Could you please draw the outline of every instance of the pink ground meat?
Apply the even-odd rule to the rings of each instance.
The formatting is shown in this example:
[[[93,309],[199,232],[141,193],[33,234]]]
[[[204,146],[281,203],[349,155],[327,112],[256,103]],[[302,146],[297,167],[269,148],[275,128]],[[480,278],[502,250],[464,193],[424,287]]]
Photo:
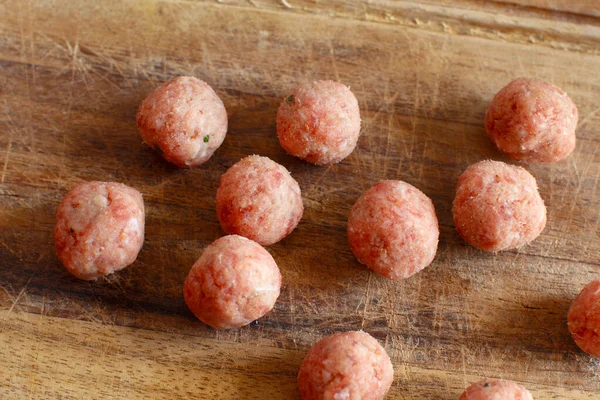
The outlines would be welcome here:
[[[207,247],[191,269],[184,283],[184,297],[188,306],[197,318],[216,329],[228,329],[246,325],[263,316],[272,309],[280,293],[281,279],[279,268],[270,254],[256,242],[237,235],[231,235],[220,238]]]
[[[596,357],[600,357],[600,280],[595,280],[584,287],[584,288],[573,302],[568,313],[568,326],[572,336],[577,345],[584,351],[589,354]]]
[[[363,194],[352,207],[348,222],[348,238],[352,251],[359,261],[378,273],[391,279],[405,279],[420,271],[431,263],[436,254],[439,234],[438,222],[432,201],[422,192],[406,182],[390,180],[385,180],[377,183]]]
[[[243,159],[231,167],[221,178],[216,198],[218,218],[224,231],[231,234],[238,234],[251,239],[263,245],[269,245],[279,241],[288,235],[298,224],[303,214],[303,207],[300,189],[298,184],[289,173],[286,168],[268,158],[254,155]]]
[[[164,159],[180,167],[185,168],[197,166],[207,161],[224,140],[228,124],[227,114],[222,101],[208,84],[194,77],[182,76],[167,82],[156,89],[141,103],[137,115],[137,122],[143,141],[161,154]]]
[[[546,224],[546,208],[539,194],[535,178],[523,168],[495,161],[481,161],[467,168],[459,178],[452,210],[456,228],[460,236],[468,243],[482,250],[493,252],[518,248],[532,241],[539,236]]]
[[[379,400],[383,398],[392,384],[394,373],[392,364],[389,357],[382,346],[370,335],[361,331],[339,333],[323,338],[310,349],[301,366],[298,378],[298,384],[302,398],[306,400]]]
[[[354,149],[357,143],[360,131],[360,113],[357,99],[347,86],[333,81],[318,81],[296,87],[282,102],[279,108],[277,116],[277,129],[279,140],[283,148],[290,154],[317,165],[338,163],[349,155]]]
[[[93,280],[124,268],[134,262],[143,244],[144,238],[145,213],[142,195],[136,190],[121,183],[104,182],[85,182],[72,189],[63,199],[58,209],[54,233],[57,252],[59,258],[68,271],[80,279]]]
[[[522,386],[512,381],[504,380],[485,379],[485,380],[473,384],[466,389],[460,397],[459,400],[534,400],[530,392]]]
[[[509,157],[527,162],[554,162],[564,159],[574,150],[576,139],[575,132],[578,119],[578,110],[574,103],[563,90],[547,82],[538,79],[520,78],[510,83],[496,94],[487,111],[485,119],[485,125],[488,135],[497,147]]]

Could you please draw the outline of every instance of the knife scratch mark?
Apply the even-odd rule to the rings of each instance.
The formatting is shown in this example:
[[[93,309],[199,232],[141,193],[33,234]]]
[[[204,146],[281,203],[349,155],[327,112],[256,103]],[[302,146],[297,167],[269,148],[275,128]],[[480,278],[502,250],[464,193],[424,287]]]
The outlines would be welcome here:
[[[339,82],[340,80],[339,72],[337,66],[333,41],[333,38],[329,40],[330,53],[331,61],[334,73],[337,81]]]
[[[9,157],[12,146],[12,141],[9,140],[9,143],[7,147],[5,161],[3,167],[2,175],[0,181],[1,184],[4,184],[5,177],[9,160]]]
[[[392,141],[392,132],[395,126],[395,104],[400,92],[398,89],[392,96],[386,99],[389,109],[387,125],[386,146],[384,160],[383,169],[382,173],[384,177],[387,175],[389,155],[390,145]]]
[[[18,303],[23,295],[25,294],[25,292],[33,277],[33,275],[32,275],[27,282],[20,292],[16,299],[13,302],[13,303],[8,311],[8,314],[10,314]]]
[[[370,290],[373,273],[369,273],[369,276],[365,290],[364,298],[364,302],[363,313],[361,324],[361,329],[364,329],[365,325],[368,304],[370,296]]]
[[[463,382],[463,386],[465,386],[466,387],[468,383],[467,378],[466,364],[465,347],[461,345],[461,358],[462,364]]]

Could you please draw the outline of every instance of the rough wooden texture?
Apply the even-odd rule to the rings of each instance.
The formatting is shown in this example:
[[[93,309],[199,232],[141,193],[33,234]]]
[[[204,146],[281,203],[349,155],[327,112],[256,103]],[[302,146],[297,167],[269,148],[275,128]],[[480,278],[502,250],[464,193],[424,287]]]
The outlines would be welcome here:
[[[569,0],[498,0],[496,1],[509,3],[521,6],[528,6],[543,9],[547,9],[551,11],[561,11],[569,13],[586,14],[596,16],[600,16],[600,6],[596,0],[575,0],[577,1]]]
[[[456,399],[468,384],[485,376],[519,380],[539,399],[598,399],[600,362],[583,354],[570,339],[566,325],[567,308],[584,284],[600,275],[600,202],[597,190],[600,176],[600,25],[597,2],[538,1],[484,2],[472,0],[333,1],[295,0],[166,1],[4,0],[0,2],[0,344],[0,395],[3,399],[106,398],[298,399],[294,376],[308,347],[322,336],[340,330],[365,329],[381,341],[391,356],[397,373],[388,399]],[[548,225],[539,240],[521,250],[492,255],[467,246],[455,233],[450,211],[456,179],[467,165],[486,158],[505,160],[486,138],[482,122],[487,104],[498,89],[517,76],[543,77],[568,91],[581,111],[577,150],[565,163],[531,166],[549,210]],[[268,249],[281,267],[285,285],[274,311],[258,322],[238,330],[215,332],[193,318],[182,299],[182,284],[189,269],[204,247],[222,234],[215,213],[215,193],[220,175],[239,158],[256,152],[288,167],[301,186],[307,211],[296,232]],[[53,248],[52,231],[60,198],[77,183],[92,179],[121,181],[143,192],[147,209],[146,241],[137,262],[104,282],[77,282],[60,265]],[[431,267],[404,282],[393,282],[369,272],[352,257],[345,235],[346,219],[351,205],[363,191],[382,178],[402,179],[422,189],[435,203],[441,227],[438,255]],[[207,164],[192,170],[178,170],[141,144],[134,120],[138,104],[156,85],[181,74],[192,74],[209,82],[225,102],[231,126],[224,144]],[[294,84],[327,78],[350,84],[360,103],[364,123],[357,151],[339,165],[318,168],[285,155],[274,134],[277,105]]]

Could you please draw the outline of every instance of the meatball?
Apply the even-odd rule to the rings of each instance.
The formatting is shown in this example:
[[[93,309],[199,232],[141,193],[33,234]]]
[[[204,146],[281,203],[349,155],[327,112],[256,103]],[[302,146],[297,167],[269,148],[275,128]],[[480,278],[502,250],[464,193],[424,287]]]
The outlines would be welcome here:
[[[487,133],[496,146],[509,157],[527,162],[554,162],[564,159],[574,150],[576,139],[575,132],[578,119],[578,111],[574,103],[563,90],[547,82],[538,79],[520,78],[513,81],[498,92],[490,104],[485,117],[485,125]]]
[[[583,288],[583,289],[571,305],[568,315],[568,326],[572,336],[577,345],[584,351],[589,354],[596,357],[600,357],[600,280],[594,280]]]
[[[392,384],[394,373],[392,364],[389,357],[382,346],[370,334],[360,331],[354,331],[335,334],[324,338],[318,342],[310,349],[301,366],[298,377],[298,384],[302,398],[306,400],[378,400],[382,399]]]
[[[228,329],[246,325],[263,316],[272,309],[280,293],[281,279],[279,268],[270,254],[259,244],[249,239],[236,235],[230,235],[218,239],[206,248],[200,257],[192,267],[185,281],[184,288],[185,303],[198,319],[216,329]]]
[[[143,141],[149,146],[155,149],[166,160],[182,168],[188,168],[197,166],[207,161],[222,143],[226,134],[228,123],[227,114],[222,101],[208,84],[194,77],[182,76],[167,82],[156,89],[141,103],[137,115],[137,122]]]
[[[303,214],[303,205],[299,185],[292,177],[286,168],[268,158],[254,155],[242,159],[230,168],[221,178],[216,197],[217,211],[218,218],[224,231],[231,234],[238,234],[251,239],[263,245],[269,245],[281,240],[294,230]]]
[[[493,252],[518,248],[532,241],[539,236],[546,224],[546,208],[539,194],[535,178],[523,168],[495,161],[481,161],[467,168],[459,178],[452,210],[456,228],[460,236],[468,243],[482,250]]]
[[[85,182],[73,188],[63,199],[58,208],[56,225],[54,231],[55,245],[59,259],[69,272],[78,278],[86,280],[94,280],[122,269],[135,261],[144,241],[145,210],[142,195],[136,190],[121,183],[105,182]]]
[[[530,392],[522,386],[512,381],[504,380],[485,379],[485,380],[475,383],[468,387],[459,398],[459,400],[534,400]]]
[[[321,165],[338,163],[349,155],[354,149],[357,143],[360,131],[360,115],[358,101],[349,88],[340,83],[332,81],[318,81],[296,87],[282,102],[279,108],[276,121],[279,140],[283,148],[290,154],[317,165]]]
[[[438,222],[432,201],[423,193],[412,185],[402,181],[384,180],[374,185],[359,198],[351,209],[347,229],[349,242],[353,253],[360,262],[381,275],[394,280],[407,278],[422,270],[432,262],[436,254],[439,234]]]

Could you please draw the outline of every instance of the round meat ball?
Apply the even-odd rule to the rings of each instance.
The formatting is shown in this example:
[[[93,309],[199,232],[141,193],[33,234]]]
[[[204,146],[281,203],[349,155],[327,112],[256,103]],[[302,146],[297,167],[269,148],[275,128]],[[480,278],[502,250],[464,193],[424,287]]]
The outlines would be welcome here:
[[[359,198],[351,209],[347,229],[349,242],[353,253],[360,262],[381,275],[394,280],[405,279],[419,272],[432,262],[436,254],[439,235],[438,221],[432,201],[418,189],[404,181],[384,180],[374,185]]]
[[[218,239],[206,248],[200,257],[192,267],[185,281],[184,288],[184,299],[189,308],[199,320],[216,329],[229,329],[246,325],[262,317],[272,309],[280,293],[281,279],[279,268],[270,254],[259,244],[249,239],[236,235],[230,235]]]
[[[340,83],[332,81],[318,81],[296,87],[282,102],[279,108],[276,121],[279,140],[283,148],[290,154],[317,165],[321,165],[338,163],[345,158],[355,149],[360,133],[360,115],[358,101],[349,88]]]
[[[384,348],[370,334],[361,331],[339,333],[323,338],[310,349],[301,366],[298,377],[298,384],[302,398],[306,400],[379,400],[383,398],[392,384],[394,373],[392,363]]]
[[[538,79],[520,78],[511,82],[497,93],[488,108],[485,119],[485,125],[487,133],[496,146],[509,157],[527,162],[554,162],[566,158],[575,148],[576,138],[575,134],[578,118],[578,110],[574,103],[563,90],[547,82]]]
[[[69,272],[78,278],[86,280],[94,280],[122,269],[135,261],[144,241],[145,210],[142,195],[136,190],[121,183],[105,182],[85,182],[73,188],[63,199],[58,208],[56,225],[54,231],[55,244],[59,259]]]
[[[546,208],[538,190],[535,178],[523,168],[495,161],[480,161],[467,168],[459,178],[452,210],[456,228],[460,236],[468,243],[482,250],[494,252],[518,248],[536,239],[544,229],[546,222]]]
[[[568,313],[568,326],[572,336],[577,345],[585,352],[595,357],[600,357],[600,280],[594,280],[583,288],[583,289],[573,302]]]
[[[512,381],[504,380],[485,379],[485,380],[473,384],[466,389],[460,397],[459,400],[533,400],[531,393],[524,387]]]
[[[182,168],[190,168],[202,164],[208,160],[222,143],[226,135],[228,123],[227,114],[222,101],[208,84],[194,77],[182,76],[171,80],[157,88],[141,103],[137,115],[137,122],[143,141],[149,146],[155,149],[166,160]]]
[[[289,173],[286,168],[266,157],[252,155],[241,160],[232,166],[221,178],[216,197],[217,211],[218,218],[224,231],[230,234],[238,234],[251,239],[263,245],[269,245],[279,241],[292,232],[298,224],[303,214],[303,206],[300,189],[298,184]]]

